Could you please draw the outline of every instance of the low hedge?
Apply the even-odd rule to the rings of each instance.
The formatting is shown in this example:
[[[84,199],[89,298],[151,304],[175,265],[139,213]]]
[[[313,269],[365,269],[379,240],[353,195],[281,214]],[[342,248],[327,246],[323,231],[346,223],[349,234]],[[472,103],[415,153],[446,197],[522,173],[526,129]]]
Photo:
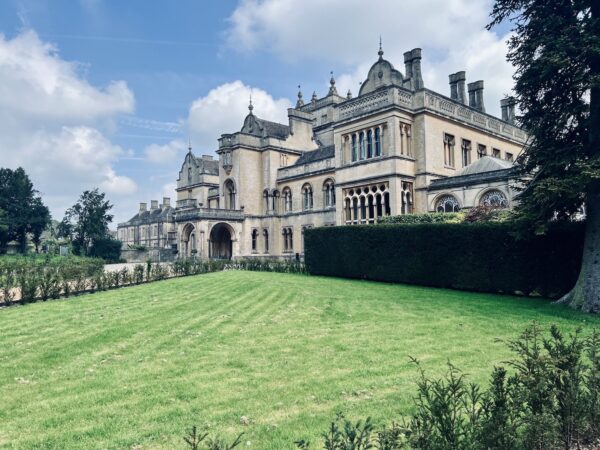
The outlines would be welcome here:
[[[535,294],[556,299],[566,293],[575,283],[580,267],[583,245],[584,226],[580,223],[554,224],[546,234],[527,237],[521,236],[515,223],[483,223],[346,226],[309,229],[305,234],[305,260],[309,274],[365,279],[485,292],[528,295]]]

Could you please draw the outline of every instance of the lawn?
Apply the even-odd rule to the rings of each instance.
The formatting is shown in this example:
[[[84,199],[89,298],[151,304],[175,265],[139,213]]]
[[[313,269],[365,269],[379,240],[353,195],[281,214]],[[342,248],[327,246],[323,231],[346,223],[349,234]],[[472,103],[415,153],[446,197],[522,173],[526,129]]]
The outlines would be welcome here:
[[[539,300],[351,280],[256,272],[222,272],[158,282],[73,298],[0,310],[0,449],[186,449],[181,436],[192,423],[229,436],[245,431],[243,448],[279,450],[294,448],[293,441],[302,437],[315,441],[338,410],[353,418],[372,416],[379,424],[409,413],[417,374],[407,355],[418,357],[429,374],[441,373],[447,360],[462,368],[473,381],[486,382],[492,367],[510,356],[504,344],[495,340],[515,337],[533,319],[544,325],[558,323],[565,332],[581,326],[587,331],[600,324],[600,320]],[[240,423],[242,415],[250,419],[248,426]]]

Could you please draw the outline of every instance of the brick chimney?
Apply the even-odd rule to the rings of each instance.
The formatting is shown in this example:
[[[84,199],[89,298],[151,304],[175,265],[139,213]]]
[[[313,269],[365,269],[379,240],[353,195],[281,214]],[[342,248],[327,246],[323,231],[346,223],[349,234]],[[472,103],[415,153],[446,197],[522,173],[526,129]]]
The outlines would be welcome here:
[[[484,83],[482,79],[467,85],[469,96],[469,106],[474,108],[482,112],[486,112],[485,111],[483,96]]]

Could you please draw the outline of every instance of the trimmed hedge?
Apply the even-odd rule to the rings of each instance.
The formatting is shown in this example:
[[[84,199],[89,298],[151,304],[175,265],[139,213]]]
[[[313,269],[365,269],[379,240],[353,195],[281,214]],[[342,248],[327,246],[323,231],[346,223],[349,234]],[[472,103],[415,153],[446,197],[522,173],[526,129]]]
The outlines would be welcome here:
[[[305,261],[309,274],[365,279],[485,292],[528,295],[534,294],[556,299],[566,293],[575,283],[579,272],[583,246],[584,227],[582,223],[554,224],[546,234],[521,238],[514,223],[463,223],[453,224],[381,225],[326,227],[305,230]]]

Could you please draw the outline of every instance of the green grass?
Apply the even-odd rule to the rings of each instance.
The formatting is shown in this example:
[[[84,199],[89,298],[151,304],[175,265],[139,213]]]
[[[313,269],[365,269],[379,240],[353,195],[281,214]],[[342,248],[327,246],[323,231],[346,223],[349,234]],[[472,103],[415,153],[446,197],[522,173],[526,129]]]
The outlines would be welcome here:
[[[69,299],[0,310],[0,449],[185,449],[181,436],[194,423],[231,437],[244,430],[244,448],[280,450],[293,448],[292,441],[301,438],[317,439],[337,410],[353,419],[371,415],[378,422],[391,421],[409,412],[417,374],[407,355],[418,357],[431,375],[441,373],[448,359],[468,373],[470,380],[486,382],[492,367],[510,356],[504,344],[495,340],[515,337],[533,319],[544,325],[556,322],[565,332],[581,326],[587,331],[600,324],[600,320],[539,300],[369,282],[271,273],[223,272],[148,284]],[[249,426],[240,425],[240,416],[250,417]]]

